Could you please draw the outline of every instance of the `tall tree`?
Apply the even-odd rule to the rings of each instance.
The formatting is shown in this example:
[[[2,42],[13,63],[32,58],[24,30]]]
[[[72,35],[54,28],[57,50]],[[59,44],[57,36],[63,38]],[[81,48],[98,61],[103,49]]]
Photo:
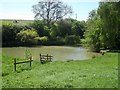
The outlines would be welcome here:
[[[120,44],[120,25],[119,27],[120,21],[120,1],[118,2],[101,2],[98,9],[98,12],[100,16],[100,18],[102,22],[102,33],[104,45],[105,48],[113,49],[117,48],[115,49],[119,49],[120,47],[119,48]]]
[[[87,21],[87,30],[85,32],[85,39],[87,44],[90,48],[93,52],[94,51],[99,52],[100,51],[101,43],[101,30],[100,26],[101,28],[101,23],[99,15],[98,15],[96,10],[92,10],[89,14],[89,17]]]
[[[39,4],[33,5],[33,11],[35,14],[35,19],[37,19],[41,20],[41,19],[45,21],[49,28],[50,26],[50,25],[61,19],[65,16],[72,13],[72,11],[71,7],[58,0],[42,0],[39,2],[37,3]]]
[[[86,25],[85,21],[79,21],[75,20],[77,21],[72,22],[72,30],[74,35],[79,36],[80,36],[81,39],[85,37],[83,35],[85,31],[86,26],[85,28]]]

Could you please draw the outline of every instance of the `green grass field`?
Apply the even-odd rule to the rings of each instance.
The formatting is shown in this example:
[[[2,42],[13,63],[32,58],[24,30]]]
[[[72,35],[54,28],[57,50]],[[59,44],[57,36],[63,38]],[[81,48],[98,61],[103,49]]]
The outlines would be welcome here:
[[[17,20],[17,24],[22,25],[26,25],[33,22],[35,20]],[[8,19],[2,19],[4,20],[0,20],[2,23],[3,24],[15,23],[14,22],[14,20],[10,19],[6,20]],[[15,18],[15,20],[16,20],[16,19]]]
[[[33,61],[31,70],[28,63],[19,65],[17,65],[17,70],[15,73],[13,66],[13,59],[12,57],[2,56],[2,87],[5,88],[47,88],[45,87],[50,88],[117,88],[118,86],[118,53],[106,53],[106,54],[100,57],[89,60],[77,61],[56,61],[48,63],[42,64],[36,61]],[[18,59],[21,60],[23,59]]]

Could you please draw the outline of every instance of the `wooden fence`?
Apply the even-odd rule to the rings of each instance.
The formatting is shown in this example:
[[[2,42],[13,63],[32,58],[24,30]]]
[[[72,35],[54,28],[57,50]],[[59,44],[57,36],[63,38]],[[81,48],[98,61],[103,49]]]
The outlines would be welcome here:
[[[16,66],[17,64],[30,63],[30,69],[31,67],[31,62],[33,61],[30,56],[30,59],[26,61],[20,62],[16,62],[16,58],[14,58],[14,69],[16,72]]]
[[[40,60],[41,64],[45,63],[46,62],[51,62],[53,58],[54,57],[47,54],[48,55],[44,55],[40,54]]]

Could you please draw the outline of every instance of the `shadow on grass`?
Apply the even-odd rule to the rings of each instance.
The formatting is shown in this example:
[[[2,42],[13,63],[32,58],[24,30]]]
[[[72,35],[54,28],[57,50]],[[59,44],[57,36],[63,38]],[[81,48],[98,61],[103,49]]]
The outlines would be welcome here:
[[[3,77],[9,75],[9,73],[2,73],[2,75]]]

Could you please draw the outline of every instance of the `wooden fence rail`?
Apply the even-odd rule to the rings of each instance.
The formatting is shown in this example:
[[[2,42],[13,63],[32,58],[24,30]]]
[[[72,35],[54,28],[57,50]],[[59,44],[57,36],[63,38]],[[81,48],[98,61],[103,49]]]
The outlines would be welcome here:
[[[18,62],[16,62],[16,58],[14,58],[14,69],[16,72],[16,65],[19,64],[26,63],[30,63],[30,69],[31,67],[31,62],[33,61],[30,56],[30,59],[26,61]]]
[[[41,64],[45,63],[46,62],[51,62],[53,58],[54,57],[47,54],[48,55],[44,55],[40,54],[40,60]]]

